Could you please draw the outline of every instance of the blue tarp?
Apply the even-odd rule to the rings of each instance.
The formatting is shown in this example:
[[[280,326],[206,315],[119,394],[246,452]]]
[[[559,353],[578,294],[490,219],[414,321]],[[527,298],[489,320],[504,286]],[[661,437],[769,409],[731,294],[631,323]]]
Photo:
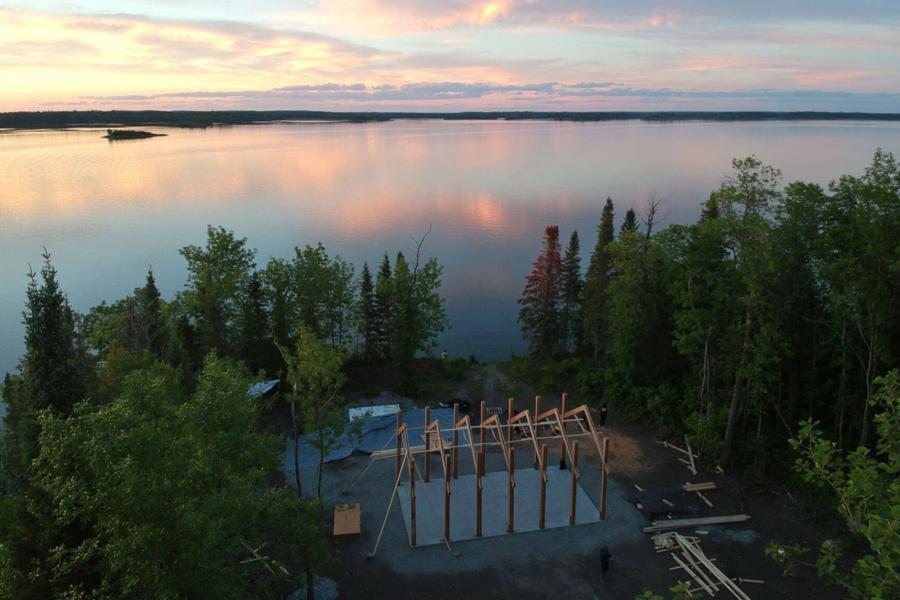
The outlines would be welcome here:
[[[271,392],[280,382],[279,378],[251,385],[247,393],[252,397],[262,397]]]
[[[382,449],[395,448],[396,415],[385,415],[365,419],[355,434],[352,426],[348,426],[338,439],[330,453],[325,456],[325,463],[343,459],[355,452],[370,453]],[[424,411],[420,409],[411,409],[402,412],[403,421],[410,427],[410,445],[422,444],[421,436],[424,426]],[[313,436],[300,435],[299,460],[301,470],[317,467],[319,460],[319,450],[312,444]],[[439,420],[442,429],[452,429],[453,414],[451,409],[435,408],[430,410],[430,418]],[[293,435],[286,437],[286,446],[283,463],[285,474],[294,470],[293,449]]]

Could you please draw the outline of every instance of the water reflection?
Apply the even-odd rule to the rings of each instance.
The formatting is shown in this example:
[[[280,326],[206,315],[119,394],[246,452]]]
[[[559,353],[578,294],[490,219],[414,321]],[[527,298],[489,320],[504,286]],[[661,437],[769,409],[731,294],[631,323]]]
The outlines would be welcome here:
[[[544,224],[559,223],[565,237],[577,226],[582,237],[583,253],[589,255],[603,200],[612,195],[619,216],[654,193],[665,199],[668,223],[694,220],[701,200],[718,185],[732,157],[753,153],[784,170],[786,180],[803,179],[825,183],[845,172],[860,172],[877,146],[900,152],[900,126],[889,123],[710,123],[647,124],[626,122],[591,124],[536,122],[398,122],[375,124],[319,124],[251,126],[206,130],[161,129],[168,137],[111,144],[100,138],[102,131],[0,133],[0,369],[11,369],[20,354],[26,263],[39,261],[42,245],[53,251],[63,284],[77,309],[83,310],[105,298],[118,297],[140,284],[147,265],[152,263],[167,297],[183,286],[184,270],[177,248],[202,241],[207,222],[233,228],[259,250],[259,261],[288,254],[294,245],[320,241],[352,262],[377,262],[384,251],[411,250],[411,238],[434,226],[426,249],[445,263],[445,290],[453,329],[442,342],[455,354],[502,355],[521,347],[515,320],[515,300],[538,247]]]

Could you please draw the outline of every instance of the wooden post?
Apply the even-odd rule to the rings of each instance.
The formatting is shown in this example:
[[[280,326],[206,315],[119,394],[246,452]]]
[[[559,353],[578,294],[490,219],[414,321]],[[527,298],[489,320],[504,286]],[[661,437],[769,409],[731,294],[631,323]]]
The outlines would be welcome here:
[[[414,547],[416,546],[416,495],[415,491],[416,469],[416,463],[414,459],[412,454],[408,454],[412,458],[409,462],[410,496],[410,545]]]
[[[562,438],[562,435],[565,431],[565,418],[561,416],[564,415],[567,409],[568,394],[565,392],[561,396],[560,425],[561,429],[562,427],[560,445],[560,468],[564,469],[566,465],[566,448],[565,439]],[[575,460],[571,457],[569,457],[570,460]]]
[[[577,481],[575,473],[575,468],[577,467],[579,451],[579,445],[577,440],[573,444],[571,463],[572,461],[571,478],[571,496],[569,521],[570,525],[574,525],[576,520]]]
[[[607,463],[609,443],[609,437],[604,437],[602,446],[603,450],[601,474],[600,501],[600,520],[605,520],[606,508],[606,492],[607,484],[606,486],[607,474]]]
[[[508,400],[507,419],[508,423],[507,430],[507,439],[511,441],[513,438],[513,427],[511,421],[515,414],[514,398],[509,398]]]
[[[541,401],[541,396],[535,396],[534,411],[533,417],[534,419],[534,429],[536,437],[540,437],[540,428],[537,423],[537,418],[540,413]],[[536,452],[533,468],[537,469],[539,467],[538,456]],[[546,461],[543,462],[546,464]]]
[[[548,456],[548,445],[542,445],[542,463],[540,473],[540,487],[539,510],[539,528],[544,530],[545,526],[546,491],[546,467]]]
[[[509,500],[507,533],[513,533],[514,529],[514,523],[515,519],[514,515],[515,511],[515,487],[513,482],[513,478],[515,470],[514,453],[514,449],[511,445],[508,450],[509,474],[508,499]]]
[[[459,418],[459,403],[457,402],[453,404],[453,424],[452,451],[452,475],[454,479],[458,478],[458,456],[459,434],[457,427],[457,425]]]
[[[444,505],[444,535],[445,541],[449,541],[450,537],[450,507],[451,485],[451,481],[450,460],[449,456],[443,456],[442,458],[444,465],[445,500]]]
[[[395,475],[399,477],[402,462],[401,457],[401,435],[402,415],[401,411],[398,410],[396,417],[397,422],[396,429],[396,470]]]
[[[486,402],[482,400],[480,403],[480,419],[479,423],[480,439],[479,443],[481,448],[484,444],[484,437],[485,433],[483,424],[484,424],[486,412]]]
[[[479,450],[476,462],[476,531],[475,533],[476,537],[482,537],[482,479],[484,464],[484,450]]]
[[[430,413],[430,407],[426,406],[424,409],[424,419],[425,423],[424,432],[424,483],[429,483],[430,479],[430,434],[428,430]]]

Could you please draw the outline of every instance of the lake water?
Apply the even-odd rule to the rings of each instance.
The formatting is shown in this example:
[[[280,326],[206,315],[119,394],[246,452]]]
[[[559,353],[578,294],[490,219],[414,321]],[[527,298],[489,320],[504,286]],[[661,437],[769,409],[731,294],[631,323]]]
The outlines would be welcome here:
[[[0,133],[0,373],[14,368],[23,350],[21,318],[29,263],[37,269],[44,246],[52,253],[62,284],[75,309],[83,311],[105,299],[119,298],[141,283],[150,264],[167,299],[184,286],[185,270],[179,247],[203,243],[207,223],[231,228],[258,250],[258,265],[272,256],[288,257],[295,245],[321,243],[361,267],[363,259],[377,265],[383,253],[413,252],[413,240],[433,226],[424,250],[445,265],[443,291],[452,328],[440,342],[453,355],[504,356],[523,347],[516,322],[517,300],[547,224],[560,224],[564,243],[577,227],[586,261],[595,240],[603,200],[613,197],[618,222],[628,207],[640,208],[651,193],[664,200],[665,223],[687,223],[697,218],[700,203],[719,185],[733,157],[752,154],[782,169],[786,181],[801,179],[825,184],[842,173],[860,174],[877,147],[900,154],[900,124],[884,122],[645,123],[637,122],[576,123],[399,121],[373,124],[282,124],[198,130],[152,128],[169,136],[109,144],[98,130]]]

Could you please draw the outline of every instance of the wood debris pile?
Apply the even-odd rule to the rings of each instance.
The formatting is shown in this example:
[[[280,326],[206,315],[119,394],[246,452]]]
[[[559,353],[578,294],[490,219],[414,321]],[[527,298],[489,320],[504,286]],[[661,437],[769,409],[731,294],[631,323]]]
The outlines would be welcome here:
[[[669,532],[653,535],[653,540],[657,553],[668,552],[676,564],[671,570],[683,570],[691,579],[693,583],[687,582],[692,586],[687,593],[692,596],[697,593],[702,592],[710,596],[716,596],[719,592],[724,591],[741,600],[750,600],[749,596],[741,590],[737,583],[765,583],[760,580],[740,578],[731,578],[725,575],[714,563],[716,559],[709,559],[700,548],[698,538],[683,536],[676,532]]]

